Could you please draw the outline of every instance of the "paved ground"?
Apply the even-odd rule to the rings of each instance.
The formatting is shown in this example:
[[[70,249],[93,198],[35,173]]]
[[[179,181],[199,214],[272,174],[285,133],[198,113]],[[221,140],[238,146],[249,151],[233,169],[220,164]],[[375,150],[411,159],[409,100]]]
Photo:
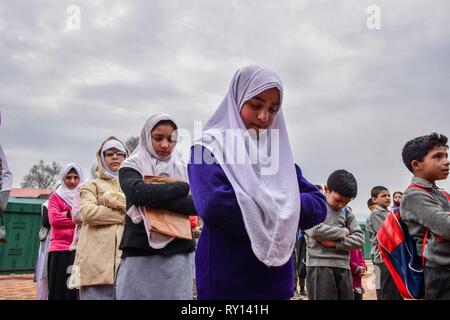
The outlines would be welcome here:
[[[33,280],[33,275],[15,275],[3,276],[0,276],[0,300],[36,300],[36,284]],[[367,274],[363,279],[363,286],[366,292],[364,296],[364,300],[376,300],[375,285],[375,281],[372,264],[368,261],[368,270]],[[301,297],[296,297],[292,300],[301,300],[307,298]]]
[[[36,300],[36,289],[35,282],[33,282],[33,275],[14,275],[6,276],[2,275],[0,278],[0,300]]]

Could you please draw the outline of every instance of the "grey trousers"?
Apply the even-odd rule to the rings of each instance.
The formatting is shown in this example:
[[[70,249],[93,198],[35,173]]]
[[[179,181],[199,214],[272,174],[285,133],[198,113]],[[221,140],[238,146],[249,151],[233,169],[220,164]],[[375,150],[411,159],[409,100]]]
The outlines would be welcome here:
[[[354,300],[353,285],[351,273],[350,269],[339,268],[335,267],[312,267],[307,267],[306,282],[306,288],[309,300]]]
[[[450,300],[450,270],[441,268],[433,267],[425,267],[424,275],[425,287],[425,300]]]
[[[403,298],[400,294],[388,269],[384,263],[379,265],[380,269],[381,285],[381,289],[380,300],[403,300]]]

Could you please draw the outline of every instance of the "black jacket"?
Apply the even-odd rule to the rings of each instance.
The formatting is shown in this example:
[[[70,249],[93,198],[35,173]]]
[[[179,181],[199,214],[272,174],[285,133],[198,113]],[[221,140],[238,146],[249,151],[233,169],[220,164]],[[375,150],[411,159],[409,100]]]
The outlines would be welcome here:
[[[119,172],[119,180],[122,190],[126,196],[127,210],[133,205],[138,206],[147,205],[157,209],[165,209],[182,214],[191,215],[197,215],[195,207],[191,196],[188,195],[189,191],[189,185],[184,182],[180,182],[160,184],[148,184],[143,181],[140,173],[132,168],[122,168]],[[144,224],[143,222],[136,224],[132,222],[131,218],[126,215],[123,236],[119,247],[122,251],[122,258],[133,256],[144,256],[156,254],[171,255],[179,253],[187,253],[195,251],[195,239],[189,240],[176,238],[165,247],[161,249],[154,249],[149,246]]]

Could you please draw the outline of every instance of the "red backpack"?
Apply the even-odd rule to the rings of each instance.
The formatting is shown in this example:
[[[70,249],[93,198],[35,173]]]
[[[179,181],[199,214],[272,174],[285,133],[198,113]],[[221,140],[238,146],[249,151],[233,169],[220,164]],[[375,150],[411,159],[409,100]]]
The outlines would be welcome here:
[[[425,264],[424,251],[428,237],[429,231],[427,228],[425,233],[422,248],[422,259],[417,253],[415,241],[409,234],[406,224],[401,220],[400,211],[398,208],[391,212],[381,226],[377,233],[378,245],[379,250],[384,262],[390,273],[400,293],[404,298],[411,299],[420,299],[424,297],[424,274],[423,268]],[[410,185],[406,190],[414,188],[423,190],[430,193],[429,189],[416,185]],[[438,235],[435,235],[437,241],[440,242],[446,241]],[[444,195],[450,200],[450,194],[443,192]]]

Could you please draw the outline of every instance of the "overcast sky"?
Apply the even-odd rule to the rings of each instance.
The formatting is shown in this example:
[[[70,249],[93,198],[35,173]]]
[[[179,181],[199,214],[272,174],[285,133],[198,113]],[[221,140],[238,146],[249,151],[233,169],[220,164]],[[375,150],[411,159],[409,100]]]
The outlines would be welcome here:
[[[192,130],[195,120],[208,120],[225,94],[233,74],[239,67],[252,63],[264,63],[277,71],[283,80],[285,91],[283,106],[294,156],[309,181],[323,185],[332,170],[344,168],[353,173],[359,182],[359,197],[350,204],[362,220],[367,213],[366,202],[374,185],[385,185],[392,191],[404,189],[410,182],[410,174],[401,161],[401,148],[410,138],[436,131],[449,135],[450,63],[449,1],[379,0],[303,1],[299,0],[271,1],[266,0],[92,1],[32,1],[0,1],[0,107],[3,111],[0,138],[14,176],[14,186],[19,187],[24,175],[41,159],[61,163],[77,161],[88,171],[100,142],[112,134],[124,140],[138,134],[147,117],[154,113],[166,112],[175,116],[181,127]],[[381,11],[381,30],[369,30],[367,20],[372,16],[365,11],[371,5],[377,5]],[[80,28],[76,29],[76,16],[67,10],[70,5],[77,5],[80,10]],[[450,181],[441,181],[438,185],[450,190]]]

